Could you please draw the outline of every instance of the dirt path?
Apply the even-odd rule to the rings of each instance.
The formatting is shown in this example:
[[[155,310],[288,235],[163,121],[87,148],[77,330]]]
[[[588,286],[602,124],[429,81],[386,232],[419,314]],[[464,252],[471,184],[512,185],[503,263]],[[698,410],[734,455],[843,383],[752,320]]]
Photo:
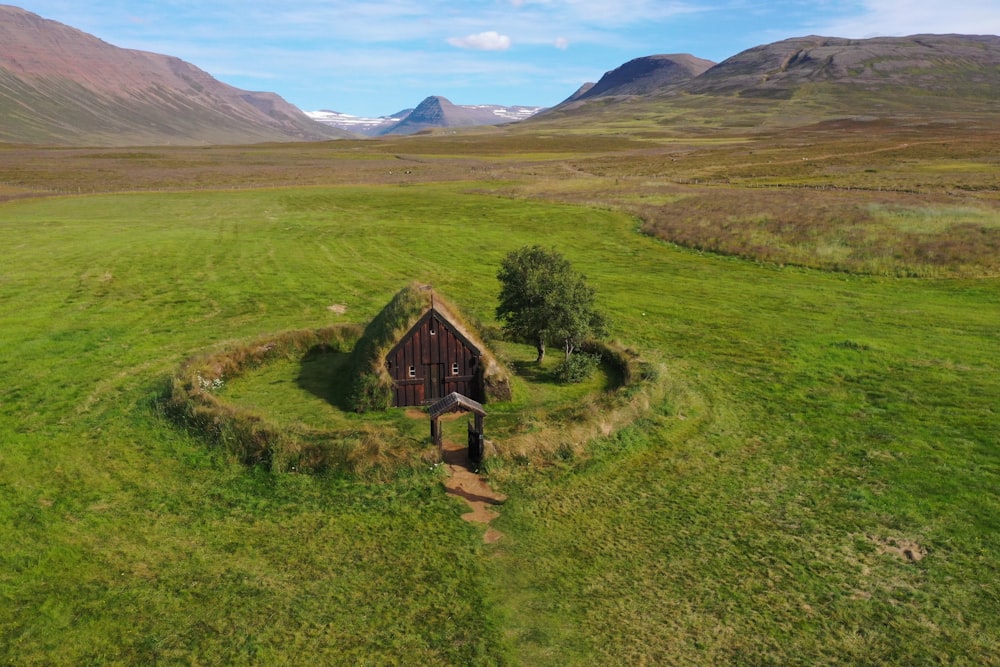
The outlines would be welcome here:
[[[468,460],[466,447],[446,440],[442,448],[443,461],[450,476],[443,482],[448,493],[464,500],[470,506],[470,511],[462,515],[462,519],[470,522],[487,524],[500,515],[493,508],[501,504],[506,500],[506,496],[492,490],[482,477],[471,469]],[[503,534],[489,526],[484,536],[484,542],[493,543],[500,539]]]

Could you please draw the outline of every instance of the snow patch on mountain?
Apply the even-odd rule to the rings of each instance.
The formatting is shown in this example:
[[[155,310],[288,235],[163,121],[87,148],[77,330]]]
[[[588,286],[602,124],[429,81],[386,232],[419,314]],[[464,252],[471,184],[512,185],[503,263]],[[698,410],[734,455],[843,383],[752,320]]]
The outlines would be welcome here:
[[[318,122],[358,134],[369,135],[379,134],[383,130],[391,127],[405,119],[411,110],[406,110],[393,115],[374,118],[357,116],[329,110],[321,110],[317,111],[305,111],[306,115]]]
[[[415,109],[406,109],[390,116],[372,117],[363,117],[330,110],[306,111],[306,115],[315,121],[364,136],[378,136],[392,132],[394,128],[408,118]],[[542,111],[545,107],[521,106],[479,105],[455,105],[456,108],[473,113],[478,120],[464,123],[470,125],[492,125],[524,120]]]

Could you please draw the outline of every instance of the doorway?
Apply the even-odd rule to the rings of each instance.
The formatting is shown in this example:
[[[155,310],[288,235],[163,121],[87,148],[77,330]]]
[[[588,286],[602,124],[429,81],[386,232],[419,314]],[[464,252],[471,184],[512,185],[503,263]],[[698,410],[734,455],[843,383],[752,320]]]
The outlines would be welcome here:
[[[425,390],[424,395],[426,401],[435,401],[444,397],[445,375],[445,364],[428,364],[425,368]]]

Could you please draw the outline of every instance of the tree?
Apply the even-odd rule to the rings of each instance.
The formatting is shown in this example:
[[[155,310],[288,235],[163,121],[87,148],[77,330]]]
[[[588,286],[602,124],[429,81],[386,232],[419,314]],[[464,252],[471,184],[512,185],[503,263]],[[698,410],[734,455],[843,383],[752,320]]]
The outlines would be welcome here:
[[[546,250],[536,245],[515,250],[506,255],[497,274],[501,286],[496,314],[501,321],[507,335],[534,343],[538,352],[537,363],[544,359],[546,343],[561,344],[567,362],[574,351],[587,339],[606,335],[606,319],[594,307],[595,291],[587,285],[585,276],[573,270],[568,260],[555,250]]]

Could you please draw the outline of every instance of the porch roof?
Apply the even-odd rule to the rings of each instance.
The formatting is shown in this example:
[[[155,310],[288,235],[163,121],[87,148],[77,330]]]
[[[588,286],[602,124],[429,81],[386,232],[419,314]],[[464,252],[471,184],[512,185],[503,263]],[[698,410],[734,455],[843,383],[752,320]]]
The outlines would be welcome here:
[[[430,418],[435,419],[446,413],[458,410],[463,410],[470,411],[480,416],[486,417],[486,412],[481,404],[457,392],[452,392],[429,407]]]

